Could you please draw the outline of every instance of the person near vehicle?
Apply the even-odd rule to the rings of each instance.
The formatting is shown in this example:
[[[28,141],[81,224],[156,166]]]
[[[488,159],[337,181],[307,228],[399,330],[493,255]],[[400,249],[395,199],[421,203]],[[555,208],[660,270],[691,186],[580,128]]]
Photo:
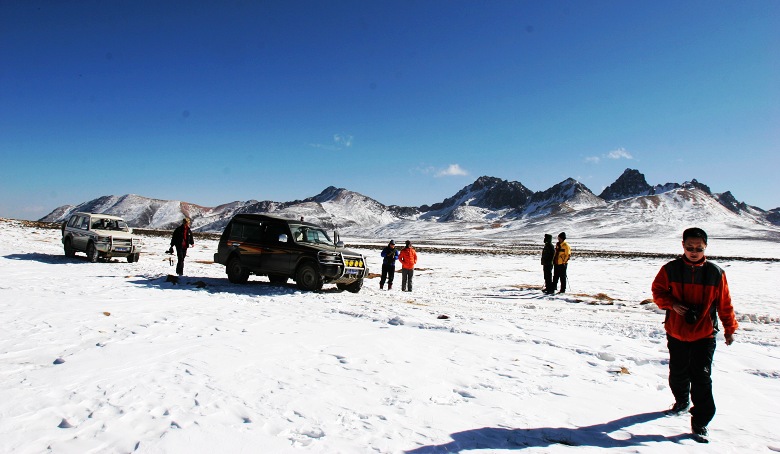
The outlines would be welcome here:
[[[394,240],[390,240],[388,244],[381,252],[383,259],[382,269],[380,283],[380,289],[383,289],[386,281],[388,284],[388,290],[392,289],[393,282],[395,271],[395,263],[398,258],[399,254],[398,250],[396,249]]]
[[[194,241],[191,229],[190,228],[190,218],[184,218],[182,224],[174,230],[171,241],[169,251],[170,253],[175,246],[177,257],[177,261],[176,272],[179,276],[183,275],[184,263],[188,248],[194,246]]]
[[[566,293],[567,277],[567,266],[571,253],[571,249],[569,245],[566,241],[566,232],[561,232],[558,236],[554,251],[554,260],[553,258],[554,270],[552,288],[550,293],[554,293],[560,279],[561,284],[559,293]]]
[[[400,251],[398,259],[402,266],[402,291],[412,292],[412,282],[414,271],[414,267],[417,262],[417,254],[410,241],[408,239],[405,243],[405,247]]]
[[[541,258],[541,262],[543,269],[544,282],[545,282],[543,293],[549,294],[554,292],[554,288],[552,279],[553,261],[555,254],[555,249],[551,242],[552,238],[551,234],[544,234],[544,244]]]
[[[718,317],[722,321],[726,346],[734,343],[734,333],[738,327],[733,308],[725,272],[719,267],[706,259],[704,252],[707,246],[707,235],[702,229],[694,227],[683,231],[683,255],[663,266],[653,282],[651,288],[654,300],[658,307],[666,311],[665,326],[669,356],[669,385],[676,401],[667,414],[680,414],[687,411],[692,400],[693,406],[690,410],[692,431],[694,436],[706,439],[708,431],[707,426],[714,416],[716,411],[712,390],[711,368],[716,344],[716,335],[719,330]]]

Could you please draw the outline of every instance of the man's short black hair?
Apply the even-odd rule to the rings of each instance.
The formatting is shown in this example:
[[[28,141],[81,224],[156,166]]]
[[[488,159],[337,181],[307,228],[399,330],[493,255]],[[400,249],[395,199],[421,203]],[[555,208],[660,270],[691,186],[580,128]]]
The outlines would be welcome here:
[[[707,234],[703,229],[695,227],[686,229],[683,233],[683,242],[689,238],[700,238],[707,245]]]

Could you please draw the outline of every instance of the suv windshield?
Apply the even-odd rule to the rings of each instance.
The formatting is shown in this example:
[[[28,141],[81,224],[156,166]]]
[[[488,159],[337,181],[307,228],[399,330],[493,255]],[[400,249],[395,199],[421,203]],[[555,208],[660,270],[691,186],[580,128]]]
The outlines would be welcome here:
[[[323,244],[333,246],[335,245],[324,230],[310,226],[290,224],[290,227],[295,243],[304,243]]]
[[[124,220],[109,219],[101,218],[93,218],[92,229],[110,230],[123,231],[128,231],[128,226]]]

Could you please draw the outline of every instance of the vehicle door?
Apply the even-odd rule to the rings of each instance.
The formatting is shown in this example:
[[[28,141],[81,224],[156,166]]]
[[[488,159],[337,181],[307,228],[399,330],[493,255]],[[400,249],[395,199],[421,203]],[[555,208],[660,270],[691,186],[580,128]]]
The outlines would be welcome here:
[[[90,220],[89,216],[78,215],[71,219],[68,226],[68,231],[72,232],[72,245],[74,249],[85,252],[89,237],[89,224]]]
[[[240,256],[242,265],[250,269],[255,273],[260,267],[260,256],[262,252],[261,237],[261,232],[262,226],[258,221],[257,223],[236,221],[231,224],[231,228],[227,244],[230,249],[225,256],[229,256],[233,249],[237,249]]]
[[[291,254],[291,246],[293,243],[289,229],[286,223],[274,222],[264,223],[262,243],[262,252],[260,257],[262,270],[263,269],[265,273],[290,275],[290,271]]]

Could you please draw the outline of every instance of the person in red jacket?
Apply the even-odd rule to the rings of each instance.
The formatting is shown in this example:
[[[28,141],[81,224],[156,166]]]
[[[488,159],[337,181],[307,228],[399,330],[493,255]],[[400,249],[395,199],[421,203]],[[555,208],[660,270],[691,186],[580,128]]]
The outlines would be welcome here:
[[[414,271],[414,267],[417,262],[417,255],[415,250],[412,246],[411,242],[407,240],[404,247],[399,254],[398,259],[402,266],[402,291],[412,292],[412,280]]]
[[[169,252],[171,252],[175,246],[177,257],[177,264],[176,271],[179,276],[183,275],[184,262],[188,248],[194,245],[194,241],[190,227],[190,218],[184,218],[182,224],[173,231]]]
[[[719,330],[718,317],[722,321],[726,346],[734,342],[734,333],[738,327],[733,308],[725,272],[719,267],[706,259],[707,235],[702,229],[693,227],[682,232],[684,255],[662,266],[652,285],[653,299],[659,308],[666,310],[665,328],[669,353],[669,386],[676,400],[666,414],[680,414],[689,410],[689,395],[694,406],[690,409],[692,431],[697,440],[706,441],[707,426],[715,414],[715,405],[712,390],[711,369],[716,343],[716,335]]]

